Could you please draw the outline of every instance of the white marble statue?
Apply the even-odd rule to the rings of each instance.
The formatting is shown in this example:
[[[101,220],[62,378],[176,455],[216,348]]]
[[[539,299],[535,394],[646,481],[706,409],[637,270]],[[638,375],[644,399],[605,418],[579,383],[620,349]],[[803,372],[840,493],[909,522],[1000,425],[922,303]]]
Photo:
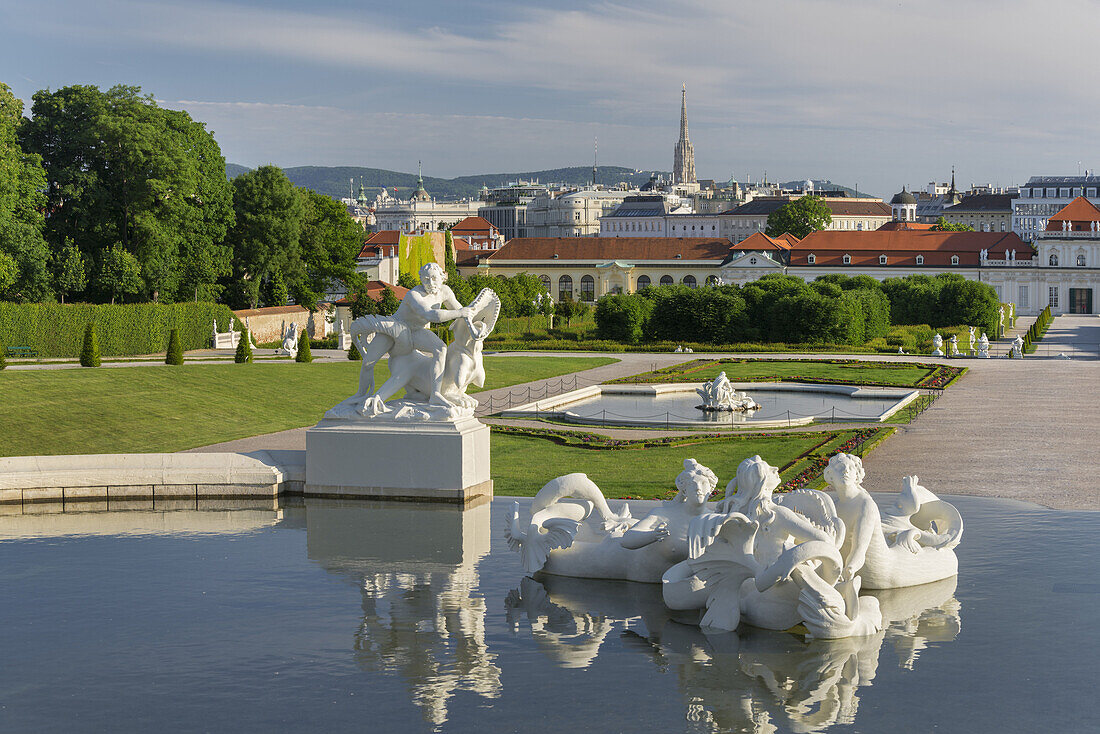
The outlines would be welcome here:
[[[933,351],[931,356],[938,357],[944,357],[943,346],[943,337],[938,333],[934,335],[933,342]]]
[[[684,351],[682,346],[678,344],[674,350],[673,349],[674,353],[681,353]]]
[[[969,354],[973,355],[975,351],[975,326],[969,326]]]
[[[950,348],[949,355],[952,357],[957,357],[961,356],[958,347],[958,339],[957,335],[953,334],[949,341]]]
[[[298,327],[296,322],[291,322],[291,324],[285,329],[281,346],[277,353],[281,355],[288,355],[291,357],[296,357],[298,349]]]
[[[459,304],[450,288],[445,285],[446,273],[438,264],[430,263],[420,269],[421,284],[408,292],[393,316],[363,316],[352,322],[350,330],[353,341],[363,355],[358,392],[326,413],[328,419],[415,421],[432,420],[451,421],[472,415],[478,403],[465,392],[471,384],[483,386],[485,374],[482,353],[483,342],[495,326],[501,307],[499,296],[490,289],[483,289],[467,307]],[[390,377],[375,390],[374,367],[387,354]],[[429,327],[452,320],[453,341],[447,346]],[[384,402],[403,388],[406,396],[390,405]]]
[[[859,457],[837,453],[825,469],[825,479],[838,496],[835,502],[825,493],[807,489],[773,497],[780,482],[778,471],[756,455],[742,462],[726,490],[727,499],[715,506],[706,501],[718,482],[712,471],[689,458],[676,481],[678,495],[636,522],[625,505],[618,514],[610,508],[599,489],[582,473],[552,479],[535,497],[529,520],[522,520],[517,502],[504,531],[511,548],[520,552],[525,572],[564,576],[662,583],[662,599],[671,610],[698,610],[700,627],[715,630],[735,630],[742,619],[756,627],[784,630],[802,623],[814,638],[836,638],[869,635],[882,629],[882,617],[876,598],[858,595],[861,588],[886,589],[929,583],[958,573],[954,548],[962,537],[962,520],[955,508],[920,486],[916,477],[907,477],[896,505],[881,511],[862,486],[863,470]]]
[[[250,347],[254,352],[257,348],[254,338],[254,333],[251,328],[250,323],[250,317],[246,317],[245,322],[245,326],[248,337],[248,342]]]
[[[1013,341],[1008,356],[1010,358],[1023,359],[1024,340],[1018,334]]]
[[[351,335],[345,330],[342,318],[337,320],[338,324],[337,339],[337,348],[346,351],[351,347],[353,343]]]
[[[999,322],[1001,329],[1002,334],[1006,331],[1006,327],[1005,320],[1006,316],[1005,309],[1002,304],[999,308]]]
[[[906,354],[903,348],[904,347],[899,346],[897,354],[901,355],[905,355]]]
[[[978,341],[978,351],[977,356],[980,358],[989,358],[989,345],[990,347],[989,339],[984,331]]]
[[[697,393],[704,402],[696,408],[704,411],[711,412],[753,411],[758,410],[761,406],[743,392],[736,391],[723,370],[711,381],[703,383],[703,387],[695,389]]]

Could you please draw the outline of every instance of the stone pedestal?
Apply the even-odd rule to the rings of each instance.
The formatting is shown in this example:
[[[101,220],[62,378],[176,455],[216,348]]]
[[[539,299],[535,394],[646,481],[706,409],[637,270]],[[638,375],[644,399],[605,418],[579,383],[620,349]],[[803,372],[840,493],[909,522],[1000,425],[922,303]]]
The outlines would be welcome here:
[[[471,416],[454,422],[411,422],[323,420],[307,432],[305,496],[372,498],[451,503],[468,506],[491,499],[489,428]]]

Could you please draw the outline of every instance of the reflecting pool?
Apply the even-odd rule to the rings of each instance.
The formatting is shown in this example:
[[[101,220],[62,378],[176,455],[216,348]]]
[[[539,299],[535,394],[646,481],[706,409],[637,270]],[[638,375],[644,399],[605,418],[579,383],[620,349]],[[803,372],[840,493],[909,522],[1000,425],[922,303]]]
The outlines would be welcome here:
[[[801,635],[751,629],[711,637],[669,615],[652,585],[525,576],[499,531],[513,501],[507,497],[465,512],[447,507],[334,501],[210,510],[137,509],[71,513],[40,505],[32,515],[7,506],[0,515],[0,651],[0,731],[281,730],[403,732],[621,731],[716,732],[965,732],[1095,731],[1094,680],[1100,641],[1094,626],[1100,591],[1094,565],[1100,546],[1100,513],[1064,513],[1015,502],[951,497],[968,524],[959,553],[961,576],[922,587],[877,593],[889,625],[877,636],[833,641],[805,641]]]

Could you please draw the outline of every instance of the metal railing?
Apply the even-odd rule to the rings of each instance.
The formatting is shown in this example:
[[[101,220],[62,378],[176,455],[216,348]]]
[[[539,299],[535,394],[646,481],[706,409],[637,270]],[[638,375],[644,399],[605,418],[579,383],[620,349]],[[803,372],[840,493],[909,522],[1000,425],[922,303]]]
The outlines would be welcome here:
[[[580,387],[595,384],[596,381],[582,380],[576,373],[552,380],[546,380],[540,384],[528,385],[515,388],[509,388],[507,394],[497,395],[491,395],[486,399],[476,395],[480,403],[474,414],[483,417],[506,410],[517,405],[522,405],[544,399],[575,390]]]

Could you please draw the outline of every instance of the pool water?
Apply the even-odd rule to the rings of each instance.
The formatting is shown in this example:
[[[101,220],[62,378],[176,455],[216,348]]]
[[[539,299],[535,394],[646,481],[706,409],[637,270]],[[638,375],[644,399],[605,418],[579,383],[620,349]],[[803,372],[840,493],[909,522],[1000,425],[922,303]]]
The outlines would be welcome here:
[[[811,643],[794,634],[750,629],[711,637],[668,616],[653,585],[526,577],[500,532],[511,498],[467,511],[421,505],[316,501],[273,509],[80,512],[0,516],[0,651],[0,731],[184,731],[559,732],[742,732],[969,732],[1096,731],[1095,679],[1100,640],[1094,624],[1100,593],[1094,570],[1100,543],[1100,513],[1058,513],[1017,502],[952,497],[966,521],[958,578],[880,596],[891,625],[879,636]]]

